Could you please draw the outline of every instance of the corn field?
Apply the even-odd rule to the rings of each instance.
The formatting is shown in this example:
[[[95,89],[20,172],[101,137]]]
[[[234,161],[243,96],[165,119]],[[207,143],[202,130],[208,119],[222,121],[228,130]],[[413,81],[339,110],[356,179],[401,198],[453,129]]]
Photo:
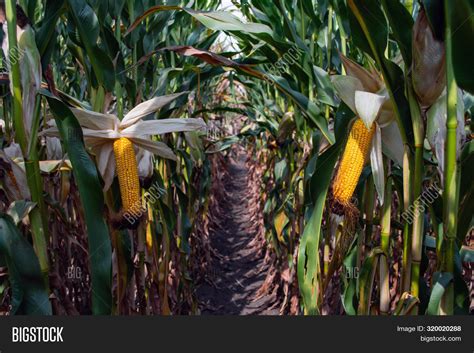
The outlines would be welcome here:
[[[117,0],[0,0],[1,41],[0,106],[0,315],[440,315],[469,314],[474,310],[474,120],[474,0]]]

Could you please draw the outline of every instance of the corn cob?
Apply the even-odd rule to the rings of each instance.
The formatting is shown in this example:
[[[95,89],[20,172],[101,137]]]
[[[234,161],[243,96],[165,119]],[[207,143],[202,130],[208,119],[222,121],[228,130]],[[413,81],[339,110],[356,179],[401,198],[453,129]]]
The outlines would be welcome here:
[[[368,157],[372,139],[375,132],[375,125],[374,123],[369,131],[362,121],[359,117],[354,123],[351,129],[349,136],[333,186],[333,194],[335,201],[346,207],[349,204],[356,187],[364,166],[366,164]]]
[[[116,162],[116,167],[119,183],[122,201],[123,211],[127,212],[140,209],[141,206],[140,201],[140,188],[136,155],[131,141],[126,138],[120,138],[115,141],[113,146]]]

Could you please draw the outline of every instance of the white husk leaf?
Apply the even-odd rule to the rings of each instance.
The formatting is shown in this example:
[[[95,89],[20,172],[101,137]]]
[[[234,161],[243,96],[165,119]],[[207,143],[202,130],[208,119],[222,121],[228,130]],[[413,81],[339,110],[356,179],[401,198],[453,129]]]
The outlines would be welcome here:
[[[349,76],[337,75],[333,75],[335,76],[331,76],[331,80],[338,95],[345,104],[354,112],[356,112],[355,99],[355,91],[363,91],[363,86],[361,82],[357,78]]]
[[[443,94],[431,107],[427,112],[427,138],[431,146],[438,161],[438,170],[440,174],[441,180],[443,180],[445,155],[445,147],[447,128],[446,129],[447,110],[446,94]],[[464,118],[464,105],[462,91],[458,88],[457,120],[458,124],[457,129],[457,142],[456,155],[458,159],[466,137]]]
[[[370,155],[373,178],[377,193],[378,198],[381,205],[383,205],[384,201],[385,180],[384,171],[382,151],[381,130],[377,123],[376,128],[375,134],[373,138],[372,143]]]
[[[182,92],[180,93],[157,97],[151,99],[140,104],[134,108],[127,114],[125,116],[121,122],[120,127],[125,128],[131,126],[144,117],[150,114],[155,112],[164,106],[170,103],[174,100],[183,95],[190,92]]]
[[[113,148],[113,143],[107,143],[100,147],[95,149],[98,169],[104,181],[104,188],[103,186],[104,191],[108,190],[112,184],[115,173],[116,168],[115,163],[115,158]]]
[[[377,122],[380,126],[382,128],[392,123],[395,119],[395,115],[393,109],[393,104],[388,93],[387,89],[384,87],[383,89],[376,93],[383,96],[384,96],[386,100],[385,101],[382,106],[379,113],[379,117],[377,118]]]
[[[177,158],[173,152],[167,145],[162,142],[157,141],[153,141],[142,138],[130,138],[131,141],[139,147],[149,151],[154,154],[166,159],[176,160]]]
[[[70,108],[73,113],[81,126],[81,127],[96,130],[112,130],[116,129],[120,122],[114,115],[104,114],[88,110],[74,108]]]
[[[180,132],[193,131],[205,128],[206,126],[203,120],[199,118],[200,119],[189,118],[191,119],[165,119],[157,120],[141,121],[121,131],[122,136],[127,137],[158,135],[174,132]]]
[[[355,91],[355,104],[356,112],[363,121],[367,128],[370,129],[372,125],[378,116],[380,110],[383,104],[387,99],[383,96],[369,92],[359,91]]]
[[[384,154],[388,156],[392,160],[400,166],[403,166],[403,161],[404,147],[403,142],[399,128],[396,122],[394,120],[393,122],[384,127],[381,128],[381,132],[383,144],[383,148]]]
[[[188,92],[180,93],[166,96],[156,97],[141,104],[130,111],[120,123],[118,117],[108,114],[103,114],[87,110],[71,108],[71,109],[81,126],[86,146],[92,149],[96,156],[98,169],[104,181],[104,190],[109,189],[113,181],[116,171],[115,155],[113,149],[113,142],[122,137],[130,139],[135,146],[139,175],[144,177],[149,176],[153,173],[153,154],[172,160],[177,159],[172,150],[164,143],[150,140],[150,136],[176,132],[189,132],[206,128],[206,125],[202,119],[166,119],[141,121],[142,118],[152,113]],[[59,137],[59,132],[53,121],[50,128],[44,131],[39,135],[50,137]]]
[[[139,151],[137,154],[138,168],[138,172],[141,177],[151,177],[153,173],[153,154],[150,152],[144,149],[139,149]]]

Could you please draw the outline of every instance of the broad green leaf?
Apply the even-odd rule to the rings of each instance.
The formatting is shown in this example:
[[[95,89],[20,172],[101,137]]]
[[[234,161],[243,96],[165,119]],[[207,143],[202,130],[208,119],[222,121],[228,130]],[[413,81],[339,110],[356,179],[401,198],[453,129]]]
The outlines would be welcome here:
[[[322,103],[330,105],[334,107],[337,106],[335,99],[335,95],[334,88],[328,73],[321,68],[317,66],[313,66],[313,71],[316,78],[317,83],[317,87],[318,100]]]
[[[44,55],[49,44],[52,40],[55,32],[56,32],[56,25],[62,11],[63,11],[64,7],[65,0],[47,0],[45,7],[45,13],[41,25],[37,31],[36,39],[38,48],[42,57]]]
[[[454,285],[452,284],[453,278],[453,274],[445,272],[436,272],[433,276],[433,284],[432,288],[429,302],[428,307],[425,314],[432,315],[439,315],[440,311],[440,307],[442,298],[445,292],[449,285]]]
[[[288,164],[286,160],[287,159],[283,159],[281,160],[275,164],[275,181],[278,183],[282,183],[284,178],[286,178],[288,171]]]
[[[466,44],[471,42],[474,37],[474,1],[470,0],[458,0],[454,1],[448,1],[449,11],[453,30],[452,35],[452,56],[454,73],[459,87],[473,94],[474,94],[474,77],[472,65],[474,61],[474,48],[472,45]]]
[[[45,284],[44,279],[41,273],[40,264],[32,246],[19,231],[10,217],[5,215],[0,215],[0,255],[5,259],[8,270],[12,290],[11,309],[11,314],[40,315],[51,315],[52,311],[47,290]]]
[[[218,30],[227,31],[235,31],[256,34],[264,33],[273,36],[273,32],[269,26],[257,23],[245,23],[241,21],[235,16],[228,12],[220,11],[208,12],[198,11],[188,8],[182,9],[191,15],[208,28],[218,31]]]
[[[342,303],[344,307],[346,314],[353,316],[357,314],[357,299],[358,293],[357,293],[359,274],[357,276],[353,275],[347,280],[344,291],[342,295]],[[358,247],[354,245],[352,249],[349,253],[344,260],[343,264],[346,270],[354,274],[357,267],[357,257]]]
[[[373,290],[375,276],[379,261],[380,256],[383,255],[383,251],[379,248],[374,248],[367,257],[363,264],[360,272],[359,285],[359,300],[358,315],[370,315],[371,298]]]
[[[403,4],[398,0],[382,0],[382,4],[392,30],[392,34],[398,45],[406,66],[407,67],[412,63],[412,29],[414,22],[412,16]]]
[[[69,7],[71,16],[77,28],[80,37],[88,56],[99,84],[109,91],[112,91],[115,83],[115,74],[113,64],[109,57],[98,45],[99,35],[100,31],[98,19],[92,8],[87,3],[85,0],[68,0]]]
[[[112,303],[111,281],[112,267],[112,252],[108,228],[103,216],[104,208],[104,200],[97,170],[86,150],[83,141],[82,130],[74,115],[66,105],[45,90],[43,93],[47,99],[59,130],[62,142],[73,166],[73,171],[79,190],[87,227],[89,255],[92,279],[92,310],[94,314],[106,315],[111,313]]]
[[[158,5],[150,8],[138,17],[128,29],[127,34],[134,30],[139,24],[141,22],[149,16],[157,12],[162,11],[183,10],[207,27],[216,31],[233,31],[256,34],[267,34],[273,37],[273,32],[269,26],[257,23],[244,23],[235,16],[228,12],[222,11],[200,11],[188,8],[177,6]]]
[[[411,295],[407,292],[404,292],[401,297],[393,313],[393,315],[401,316],[410,315],[413,311],[416,306],[419,305],[419,299]]]
[[[318,298],[320,294],[320,276],[319,247],[321,232],[321,225],[329,187],[334,167],[337,161],[342,148],[344,139],[340,137],[336,143],[320,156],[318,158],[314,172],[311,179],[310,197],[312,201],[312,210],[310,218],[304,229],[303,234],[300,239],[300,243],[298,252],[297,273],[299,286],[305,309],[305,313],[313,315],[319,313],[319,307]],[[344,135],[343,131],[346,131],[348,125],[353,116],[348,111],[347,106],[342,105],[339,109],[336,119],[336,136]],[[312,148],[318,149],[317,145]]]

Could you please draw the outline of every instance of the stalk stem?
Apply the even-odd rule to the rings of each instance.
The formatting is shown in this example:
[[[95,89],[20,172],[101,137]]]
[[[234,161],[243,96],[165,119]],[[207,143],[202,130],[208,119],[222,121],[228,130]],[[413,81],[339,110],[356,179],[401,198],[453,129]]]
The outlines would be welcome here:
[[[12,106],[12,118],[15,131],[15,139],[19,144],[23,155],[28,186],[30,190],[31,198],[37,205],[29,214],[31,224],[33,239],[33,245],[39,261],[40,266],[46,286],[48,286],[49,263],[47,251],[48,231],[48,224],[45,205],[42,193],[43,188],[40,171],[38,151],[36,144],[36,131],[33,131],[33,135],[29,144],[26,134],[23,116],[21,80],[20,68],[18,60],[10,60],[10,83],[13,101]],[[17,33],[16,2],[12,0],[6,1],[6,14],[9,49],[10,52],[18,52]],[[32,129],[36,129],[39,122],[40,106],[40,99],[37,97],[34,113],[34,122]]]
[[[412,198],[414,210],[411,249],[412,259],[411,282],[410,290],[412,295],[418,297],[419,293],[420,267],[422,253],[423,235],[423,225],[424,221],[425,207],[420,199],[422,196],[422,187],[424,170],[423,157],[424,126],[419,105],[415,98],[411,85],[408,89],[409,101],[413,125],[415,145],[415,152],[414,171],[412,188],[413,192]]]
[[[389,266],[390,250],[389,246],[390,242],[391,224],[391,215],[392,193],[392,180],[388,173],[390,169],[388,160],[385,161],[387,166],[385,175],[387,176],[384,200],[384,204],[382,208],[381,221],[381,246],[384,256],[381,256],[380,261],[380,311],[382,315],[387,315],[390,309],[390,299],[389,276]]]
[[[459,183],[458,182],[457,147],[457,85],[454,75],[452,57],[452,37],[451,6],[448,1],[444,1],[446,26],[445,31],[446,61],[447,87],[447,132],[445,150],[444,184],[443,201],[444,208],[443,210],[445,243],[444,254],[444,266],[443,271],[450,273],[454,273],[454,267],[455,247],[458,204]],[[450,283],[444,294],[442,302],[443,312],[448,315],[453,315],[454,295],[453,283]]]

